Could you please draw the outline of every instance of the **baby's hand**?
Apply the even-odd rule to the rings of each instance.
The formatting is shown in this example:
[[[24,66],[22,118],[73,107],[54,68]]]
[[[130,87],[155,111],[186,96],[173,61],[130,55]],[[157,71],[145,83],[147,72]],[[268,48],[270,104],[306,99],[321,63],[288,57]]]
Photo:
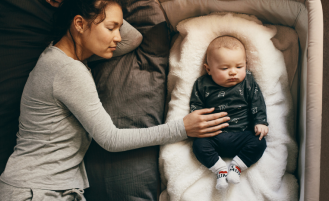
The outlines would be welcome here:
[[[267,126],[262,124],[257,124],[254,129],[255,129],[256,136],[260,135],[259,140],[260,140],[267,135],[269,130]]]

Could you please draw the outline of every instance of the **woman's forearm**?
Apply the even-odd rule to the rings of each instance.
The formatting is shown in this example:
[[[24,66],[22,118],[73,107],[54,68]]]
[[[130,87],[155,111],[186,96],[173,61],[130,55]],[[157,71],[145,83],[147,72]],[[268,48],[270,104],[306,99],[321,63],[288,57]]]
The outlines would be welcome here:
[[[172,121],[165,124],[148,128],[132,129],[120,129],[112,127],[110,132],[103,132],[93,135],[94,140],[101,146],[108,151],[112,152],[116,152],[123,151],[145,147],[149,146],[160,145],[177,142],[186,139],[187,137],[184,127],[183,120]]]

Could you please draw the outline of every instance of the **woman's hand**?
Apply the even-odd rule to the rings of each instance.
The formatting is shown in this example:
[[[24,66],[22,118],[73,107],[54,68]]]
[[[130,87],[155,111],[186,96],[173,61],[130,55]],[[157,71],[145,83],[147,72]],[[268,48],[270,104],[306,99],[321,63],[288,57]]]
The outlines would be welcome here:
[[[211,137],[217,135],[223,131],[220,130],[228,126],[228,123],[223,123],[231,119],[228,117],[224,117],[228,114],[225,112],[218,113],[212,114],[208,114],[210,113],[214,111],[214,107],[210,109],[205,109],[197,110],[185,116],[183,119],[186,132],[188,137],[196,137],[200,138],[207,137]]]
[[[48,3],[54,7],[59,7],[60,3],[64,0],[46,0]]]

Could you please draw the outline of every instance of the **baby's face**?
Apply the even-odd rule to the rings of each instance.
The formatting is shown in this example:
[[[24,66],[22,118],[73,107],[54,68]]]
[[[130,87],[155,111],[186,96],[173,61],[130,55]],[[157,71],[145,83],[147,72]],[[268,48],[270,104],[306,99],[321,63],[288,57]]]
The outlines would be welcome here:
[[[230,49],[222,47],[222,48],[211,50],[207,56],[208,64],[204,64],[205,68],[207,72],[212,78],[214,82],[221,86],[226,87],[231,87],[243,81],[246,75],[246,59],[245,50],[240,48]]]

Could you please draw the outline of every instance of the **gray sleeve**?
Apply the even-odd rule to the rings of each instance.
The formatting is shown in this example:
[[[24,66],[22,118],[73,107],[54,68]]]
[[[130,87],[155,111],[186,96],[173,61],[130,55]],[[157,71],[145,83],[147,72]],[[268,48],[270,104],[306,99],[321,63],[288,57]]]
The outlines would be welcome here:
[[[68,109],[79,121],[84,128],[94,139],[97,143],[105,149],[112,152],[123,151],[148,146],[159,145],[176,142],[187,138],[183,120],[181,119],[169,122],[165,124],[148,128],[134,129],[118,129],[113,123],[110,117],[103,107],[98,96],[95,84],[91,75],[84,65],[81,63],[76,61],[62,68],[55,77],[53,85],[53,95],[56,100],[64,104]]]
[[[143,37],[141,33],[127,22],[128,21],[123,20],[123,24],[121,28],[120,27],[120,32],[122,40],[122,41],[117,44],[117,47],[113,54],[113,57],[115,57],[123,55],[137,48],[141,43],[143,39]],[[96,55],[91,56],[93,57],[88,58],[88,62],[90,62],[105,59]]]

